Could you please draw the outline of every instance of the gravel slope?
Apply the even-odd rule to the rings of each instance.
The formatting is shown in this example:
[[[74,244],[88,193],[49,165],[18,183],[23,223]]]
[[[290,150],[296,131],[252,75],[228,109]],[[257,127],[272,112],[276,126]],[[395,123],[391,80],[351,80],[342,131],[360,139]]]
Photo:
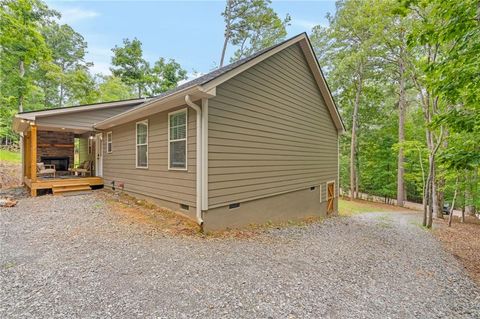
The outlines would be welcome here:
[[[151,227],[130,221],[108,210],[98,197],[90,195],[67,197],[44,197],[22,199],[16,208],[0,209],[0,318],[71,318],[75,317],[96,318],[114,317],[169,318],[320,318],[480,318],[480,288],[469,279],[461,266],[452,256],[444,252],[438,242],[427,232],[418,227],[415,215],[398,213],[371,213],[348,218],[332,218],[321,224],[269,231],[252,239],[211,239],[166,237]]]

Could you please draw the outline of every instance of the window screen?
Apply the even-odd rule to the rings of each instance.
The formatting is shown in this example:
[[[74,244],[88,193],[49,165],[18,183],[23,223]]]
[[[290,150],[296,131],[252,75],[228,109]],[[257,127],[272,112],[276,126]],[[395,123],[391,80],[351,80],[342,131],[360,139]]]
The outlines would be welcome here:
[[[169,169],[187,169],[187,110],[182,110],[169,114]]]
[[[138,122],[136,125],[136,166],[142,168],[148,167],[148,122]]]

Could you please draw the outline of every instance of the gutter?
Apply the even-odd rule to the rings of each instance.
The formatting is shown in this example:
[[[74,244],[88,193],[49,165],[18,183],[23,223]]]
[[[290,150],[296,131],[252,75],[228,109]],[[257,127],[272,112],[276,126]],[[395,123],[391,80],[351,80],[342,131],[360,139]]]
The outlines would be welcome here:
[[[192,108],[196,111],[196,218],[197,222],[203,230],[202,206],[203,186],[203,177],[202,170],[204,153],[202,151],[202,110],[200,106],[192,102],[191,97],[187,94],[185,97],[185,101],[188,106]]]

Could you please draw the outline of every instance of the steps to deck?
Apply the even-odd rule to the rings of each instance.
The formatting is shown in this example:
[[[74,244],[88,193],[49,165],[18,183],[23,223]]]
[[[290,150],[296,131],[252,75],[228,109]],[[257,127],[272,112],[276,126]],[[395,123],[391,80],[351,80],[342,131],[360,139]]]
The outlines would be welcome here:
[[[91,187],[90,187],[89,183],[80,183],[76,183],[68,184],[64,184],[52,185],[52,191],[53,195],[69,194],[82,192],[91,191]]]

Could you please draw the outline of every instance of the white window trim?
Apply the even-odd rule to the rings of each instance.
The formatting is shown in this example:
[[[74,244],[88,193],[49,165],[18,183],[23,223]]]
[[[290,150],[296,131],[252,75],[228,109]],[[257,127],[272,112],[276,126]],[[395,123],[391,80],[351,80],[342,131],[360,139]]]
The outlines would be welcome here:
[[[87,151],[88,155],[92,155],[93,153],[93,140],[92,136],[89,136],[87,139]]]
[[[106,142],[107,146],[106,149],[108,154],[111,154],[113,151],[113,135],[112,131],[110,131],[106,133]],[[109,149],[109,143],[110,145],[110,152]],[[110,137],[110,142],[109,139],[109,135]]]
[[[168,149],[168,170],[185,171],[189,170],[188,169],[188,108],[184,108],[182,109],[168,113],[167,119],[168,123],[168,135],[167,139]],[[171,142],[170,138],[170,119],[171,115],[173,115],[177,113],[182,113],[180,112],[185,112],[186,116],[185,121],[185,139],[172,140]],[[185,160],[185,168],[183,168],[171,167],[170,162],[170,143],[173,142],[178,141],[182,141],[185,140],[185,149],[186,153]]]
[[[142,120],[135,123],[136,130],[135,139],[135,155],[136,153],[135,160],[135,167],[138,169],[148,169],[149,158],[148,154],[149,132],[149,125],[148,120]],[[147,161],[147,165],[145,166],[138,166],[138,146],[141,145],[146,145],[147,147],[146,155]],[[138,124],[145,124],[147,127],[146,143],[144,144],[138,144]]]

